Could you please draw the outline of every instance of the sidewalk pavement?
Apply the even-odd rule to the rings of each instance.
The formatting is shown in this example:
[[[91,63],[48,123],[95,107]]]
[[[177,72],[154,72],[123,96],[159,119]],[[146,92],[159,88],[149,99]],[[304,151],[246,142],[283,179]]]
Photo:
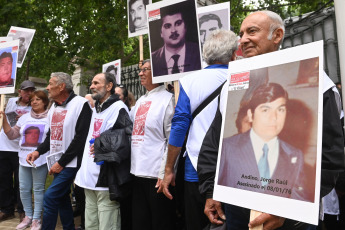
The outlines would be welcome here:
[[[10,219],[5,221],[0,222],[0,230],[15,230],[17,225],[19,224],[19,216],[17,212],[15,212],[15,218]],[[80,216],[76,217],[74,219],[75,226],[79,226],[80,224]],[[63,230],[60,220],[59,218],[57,223],[56,230]],[[28,230],[31,228],[27,228],[27,230]]]

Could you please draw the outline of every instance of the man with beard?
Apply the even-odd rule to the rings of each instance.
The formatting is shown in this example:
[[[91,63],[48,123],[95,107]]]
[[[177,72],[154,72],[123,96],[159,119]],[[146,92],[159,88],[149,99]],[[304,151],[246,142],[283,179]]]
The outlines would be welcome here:
[[[90,144],[88,140],[85,144],[82,162],[74,183],[83,188],[85,193],[85,205],[85,229],[121,229],[120,210],[120,204],[118,201],[111,199],[109,186],[105,187],[99,185],[99,181],[103,180],[101,170],[102,170],[101,165],[96,164],[92,156],[93,152],[90,148]],[[105,131],[111,129],[117,129],[116,125],[118,120],[129,119],[127,106],[123,103],[115,93],[116,82],[114,76],[109,73],[99,73],[93,79],[90,88],[92,92],[92,97],[95,101],[95,106],[91,120],[90,128],[87,139],[90,140],[98,138]],[[93,145],[91,147],[93,150]]]
[[[58,215],[59,214],[64,229],[74,229],[73,211],[70,198],[71,186],[81,162],[82,150],[84,147],[89,129],[92,112],[88,102],[85,98],[76,95],[73,91],[73,83],[70,75],[62,72],[52,73],[47,87],[48,95],[54,102],[48,113],[49,127],[50,129],[44,142],[39,145],[36,150],[27,156],[27,162],[31,163],[36,160],[39,156],[50,150],[50,155],[57,153],[62,153],[60,158],[51,167],[49,173],[54,175],[54,179],[52,183],[45,193],[44,198],[44,208],[42,226],[42,230],[54,230],[56,226]]]
[[[160,48],[152,53],[153,77],[164,75],[173,74],[201,69],[199,46],[198,44],[186,41],[187,27],[185,18],[185,14],[180,8],[178,4],[169,6],[169,8],[165,7],[160,10],[162,20],[161,31],[161,37],[165,44]]]
[[[132,32],[133,33],[147,28],[146,6],[149,3],[148,0],[129,0],[128,7],[129,5],[129,17],[130,21],[129,26],[130,32]]]
[[[0,56],[0,87],[3,86],[13,86],[13,79],[11,78],[12,74],[12,68],[13,58],[11,53],[7,52],[3,52]]]

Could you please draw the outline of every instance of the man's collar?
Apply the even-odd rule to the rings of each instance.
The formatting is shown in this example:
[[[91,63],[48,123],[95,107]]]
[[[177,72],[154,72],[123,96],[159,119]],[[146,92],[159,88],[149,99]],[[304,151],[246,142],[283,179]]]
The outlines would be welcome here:
[[[18,97],[20,98],[16,101],[16,104],[20,106],[20,102],[22,101],[22,97]],[[30,102],[27,102],[25,106],[29,106],[30,104]]]
[[[54,102],[55,107],[60,106],[66,106],[68,102],[69,102],[77,95],[73,92],[75,91],[71,91],[69,95],[66,100],[61,103],[61,104],[55,101],[54,100],[55,104]]]
[[[144,94],[147,96],[152,93],[160,90],[161,88],[161,86],[165,87],[163,86],[165,85],[160,85],[156,87],[149,91],[147,90],[148,91]]]
[[[228,64],[212,64],[214,65],[210,65],[206,67],[204,68],[206,69],[228,69]]]
[[[273,138],[267,142],[262,139],[254,130],[255,129],[251,128],[250,133],[250,137],[254,139],[259,143],[261,144],[259,145],[264,145],[262,144],[266,143],[270,145],[274,144],[278,139],[278,137],[277,136]]]
[[[168,62],[171,58],[174,55],[179,54],[180,56],[185,54],[186,45],[184,44],[182,48],[177,52],[171,52],[167,50],[169,49],[167,49],[165,44],[164,46],[165,54],[166,62]]]
[[[120,100],[118,95],[114,94],[110,95],[103,103],[99,104],[99,101],[96,101],[95,104],[95,108],[97,113],[101,112],[108,108],[111,105],[117,101]]]

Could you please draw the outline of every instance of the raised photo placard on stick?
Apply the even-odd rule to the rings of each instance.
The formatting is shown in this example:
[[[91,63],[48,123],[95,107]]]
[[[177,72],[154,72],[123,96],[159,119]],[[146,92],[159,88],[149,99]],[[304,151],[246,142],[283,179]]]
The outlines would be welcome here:
[[[116,84],[121,84],[121,59],[120,59],[113,61],[102,65],[102,71],[103,73],[106,72],[112,73],[115,77],[116,81]]]
[[[147,10],[149,26],[149,35],[151,59],[151,66],[153,78],[153,83],[157,83],[177,80],[181,77],[192,71],[201,70],[201,53],[198,22],[197,18],[195,1],[187,0],[172,0],[170,1],[162,1],[147,6]]]
[[[7,37],[12,37],[14,41],[15,40],[19,40],[19,50],[18,54],[17,67],[20,68],[21,68],[25,58],[30,46],[32,40],[35,33],[35,29],[30,29],[12,26],[11,27],[8,33]]]
[[[145,34],[149,33],[148,32],[148,27],[146,11],[146,7],[147,5],[152,3],[152,0],[127,0],[127,8],[128,16],[127,14],[128,22],[128,37],[133,37]]]
[[[14,40],[16,41],[11,41],[0,43],[0,94],[7,94],[14,93],[15,89],[16,76],[18,52],[19,42],[18,40]]]
[[[197,10],[199,21],[200,44],[202,49],[206,39],[210,34],[211,32],[216,30],[219,29],[230,30],[230,2],[224,2],[226,3],[222,3],[201,7],[197,8]],[[208,65],[205,63],[203,63],[204,66]]]
[[[320,184],[322,134],[322,124],[323,62],[323,42],[321,41],[229,63],[229,85],[228,92],[223,95],[228,101],[222,105],[223,119],[215,183],[214,199],[227,203],[283,217],[317,225],[318,221]]]

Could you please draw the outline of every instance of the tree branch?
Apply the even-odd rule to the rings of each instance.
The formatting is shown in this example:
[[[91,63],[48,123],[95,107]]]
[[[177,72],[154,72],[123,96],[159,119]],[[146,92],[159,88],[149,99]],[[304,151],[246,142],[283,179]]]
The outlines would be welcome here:
[[[139,51],[139,45],[137,45],[133,51],[129,54],[123,58],[121,59],[123,63],[127,62],[135,53]],[[148,42],[149,41],[145,39],[143,42],[143,43],[145,46]]]

